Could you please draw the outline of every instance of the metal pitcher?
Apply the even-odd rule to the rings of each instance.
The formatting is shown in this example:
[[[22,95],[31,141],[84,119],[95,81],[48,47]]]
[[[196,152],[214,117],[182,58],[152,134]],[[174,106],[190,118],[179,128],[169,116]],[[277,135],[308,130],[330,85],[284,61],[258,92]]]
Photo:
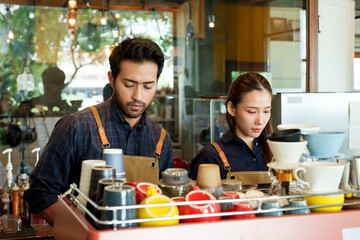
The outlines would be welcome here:
[[[349,182],[350,186],[356,190],[360,190],[360,155],[349,160],[350,164]]]
[[[346,158],[342,158],[341,160],[338,159],[338,161],[344,161],[349,162],[345,164],[345,167],[343,176],[341,184],[343,189],[346,190],[347,186],[351,188],[351,190],[359,191],[360,189],[360,156],[347,156]],[[352,195],[355,197],[360,197],[359,193],[355,194]]]

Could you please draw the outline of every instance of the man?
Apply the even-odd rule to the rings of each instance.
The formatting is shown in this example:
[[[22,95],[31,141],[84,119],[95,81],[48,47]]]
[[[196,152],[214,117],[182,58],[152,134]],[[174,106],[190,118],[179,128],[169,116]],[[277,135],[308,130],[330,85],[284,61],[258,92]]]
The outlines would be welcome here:
[[[155,165],[159,167],[156,176],[162,171],[173,166],[173,159],[171,139],[160,126],[147,116],[145,110],[149,107],[156,91],[157,82],[164,66],[164,55],[157,44],[148,39],[136,38],[125,40],[114,49],[109,59],[111,71],[108,72],[108,78],[114,94],[107,101],[95,106],[105,132],[106,137],[111,148],[122,148],[125,162],[126,155],[143,156],[156,160]],[[107,143],[102,142],[103,138],[100,138],[98,130],[100,126],[95,120],[95,113],[88,108],[64,117],[57,123],[53,132],[37,166],[31,174],[31,184],[27,197],[31,212],[39,212],[49,224],[53,225],[56,213],[57,195],[66,191],[72,183],[79,184],[82,160],[91,159],[102,159],[102,152]],[[137,164],[140,160],[132,157],[130,164]],[[154,159],[154,153],[160,144],[161,153],[157,151]],[[161,136],[165,139],[159,144]]]

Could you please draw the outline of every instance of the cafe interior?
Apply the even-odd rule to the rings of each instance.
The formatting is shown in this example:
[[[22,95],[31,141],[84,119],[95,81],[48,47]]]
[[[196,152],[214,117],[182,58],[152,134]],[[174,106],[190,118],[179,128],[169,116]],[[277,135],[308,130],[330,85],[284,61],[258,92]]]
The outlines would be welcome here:
[[[165,65],[157,84],[156,93],[146,113],[166,130],[172,141],[174,160],[174,172],[169,171],[169,177],[182,169],[188,170],[192,159],[207,145],[220,137],[229,130],[226,118],[226,98],[231,84],[241,74],[255,72],[264,76],[272,86],[271,124],[275,132],[300,128],[301,138],[293,151],[288,145],[278,145],[278,139],[270,148],[275,159],[295,159],[297,165],[301,161],[327,162],[313,152],[335,143],[335,152],[325,157],[343,165],[335,188],[349,184],[342,194],[304,197],[296,190],[311,180],[300,177],[309,173],[309,169],[273,167],[271,184],[265,192],[254,189],[246,190],[245,179],[238,191],[240,197],[222,195],[210,188],[217,200],[193,196],[194,200],[212,200],[209,205],[240,207],[229,199],[254,199],[250,210],[238,209],[232,211],[247,211],[247,215],[231,215],[230,211],[206,212],[209,216],[194,218],[184,217],[179,204],[180,217],[173,223],[174,214],[157,221],[137,222],[131,227],[109,223],[112,229],[100,227],[105,223],[89,220],[88,214],[72,205],[79,189],[73,187],[68,201],[63,201],[61,215],[55,227],[31,225],[28,230],[36,229],[31,234],[18,236],[28,228],[23,224],[23,230],[13,234],[14,239],[111,239],[123,238],[136,239],[144,235],[158,239],[182,239],[187,236],[191,239],[202,237],[205,231],[210,239],[222,238],[267,239],[285,239],[284,235],[291,234],[296,239],[360,239],[360,233],[360,157],[360,128],[360,23],[360,0],[348,0],[0,0],[0,148],[0,186],[6,185],[8,165],[11,161],[14,177],[20,174],[22,162],[26,162],[28,175],[35,166],[57,122],[61,117],[103,102],[113,93],[106,74],[110,69],[108,59],[112,50],[122,41],[128,38],[141,37],[149,38],[158,44],[166,56]],[[266,210],[280,207],[265,206],[266,201],[259,199],[277,193],[282,207],[293,189],[298,200],[307,200],[307,206],[298,208],[295,217],[286,217],[285,211]],[[339,142],[329,137],[321,140],[306,135],[310,133],[342,133]],[[173,197],[186,196],[177,187],[178,193],[168,192]],[[154,184],[164,192],[175,189]],[[145,213],[138,209],[138,217],[151,218]],[[316,208],[309,205],[324,205],[336,205]],[[1,239],[11,236],[1,232]],[[332,225],[316,224],[323,221]],[[300,144],[305,139],[309,145]],[[193,211],[190,204],[186,211]],[[223,183],[225,189],[231,183]],[[249,221],[250,215],[257,218]],[[301,235],[294,225],[302,230]],[[55,70],[46,75],[48,69]],[[220,228],[228,229],[225,234]],[[165,203],[159,200],[153,203]],[[317,197],[324,201],[319,203]]]

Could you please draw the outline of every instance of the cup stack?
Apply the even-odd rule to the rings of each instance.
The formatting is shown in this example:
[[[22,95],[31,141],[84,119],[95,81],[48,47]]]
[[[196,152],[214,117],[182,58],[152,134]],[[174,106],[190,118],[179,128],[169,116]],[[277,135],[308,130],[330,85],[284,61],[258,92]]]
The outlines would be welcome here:
[[[184,196],[190,191],[192,184],[193,186],[193,181],[188,178],[188,172],[186,169],[176,168],[169,168],[161,172],[162,176],[158,184],[164,194],[170,197],[177,197]]]
[[[133,186],[125,185],[113,186],[106,186],[104,189],[104,193],[103,206],[119,206],[134,205],[136,204],[135,195],[135,189]],[[115,211],[101,211],[101,220],[105,221],[122,220],[129,220],[137,218],[137,212],[135,208],[130,208],[128,209],[120,209],[116,211],[116,216],[113,215]],[[121,228],[132,227],[137,226],[137,223],[123,223],[115,225],[117,228]],[[98,229],[109,229],[113,228],[113,225],[97,224]]]
[[[95,166],[100,166],[105,165],[105,161],[103,160],[84,160],[83,162],[82,160],[82,165],[80,179],[79,188],[81,192],[88,196],[89,192],[91,175],[92,168]],[[86,206],[87,201],[80,195],[79,195],[78,199],[83,206]],[[85,211],[78,205],[78,210],[84,215],[85,215]]]
[[[91,180],[90,182],[89,195],[88,195],[91,200],[95,201],[96,199],[97,189],[99,180],[104,179],[115,179],[116,177],[116,168],[113,166],[106,165],[104,166],[96,166],[92,168]]]
[[[97,191],[96,198],[96,203],[101,206],[102,205],[104,189],[107,186],[113,185],[117,186],[118,185],[122,185],[126,183],[126,181],[119,179],[102,179],[98,181]]]

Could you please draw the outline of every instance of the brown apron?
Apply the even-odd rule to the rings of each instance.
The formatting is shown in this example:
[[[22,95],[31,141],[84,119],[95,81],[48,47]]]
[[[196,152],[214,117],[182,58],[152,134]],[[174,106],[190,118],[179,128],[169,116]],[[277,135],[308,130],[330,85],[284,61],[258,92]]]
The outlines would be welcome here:
[[[166,134],[166,130],[162,127],[160,136],[158,141],[156,147],[154,154],[154,157],[137,156],[123,155],[125,175],[126,181],[131,182],[149,182],[154,184],[158,184],[159,178],[159,167],[158,160],[161,154],[163,144]],[[89,107],[92,111],[97,123],[99,133],[103,148],[109,148],[110,144],[108,141],[97,110],[94,106]]]
[[[220,147],[216,142],[212,142],[210,143],[214,146],[218,153],[222,161],[224,169],[228,172],[227,174],[227,178],[233,179],[237,179],[242,181],[242,185],[266,184],[270,184],[272,181],[268,171],[247,171],[235,172],[231,172],[231,168],[227,159],[224,153]]]

